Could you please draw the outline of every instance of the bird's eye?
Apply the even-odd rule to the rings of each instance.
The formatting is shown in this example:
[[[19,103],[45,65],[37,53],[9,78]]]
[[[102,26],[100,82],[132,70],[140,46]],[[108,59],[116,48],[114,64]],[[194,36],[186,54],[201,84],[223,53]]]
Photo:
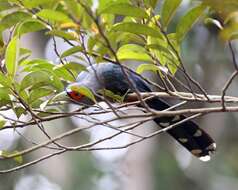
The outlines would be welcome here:
[[[68,96],[74,100],[76,101],[80,101],[82,99],[83,95],[76,91],[67,91]]]

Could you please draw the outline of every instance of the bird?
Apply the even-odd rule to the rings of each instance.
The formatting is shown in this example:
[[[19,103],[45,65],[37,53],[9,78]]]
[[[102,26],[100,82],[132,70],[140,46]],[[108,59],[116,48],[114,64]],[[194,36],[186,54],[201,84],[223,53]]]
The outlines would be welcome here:
[[[131,70],[125,69],[119,64],[115,63],[102,62],[104,63],[93,64],[87,67],[87,71],[80,72],[75,82],[68,85],[65,89],[66,93],[72,101],[89,105],[96,103],[88,97],[78,91],[77,88],[83,86],[88,88],[94,94],[99,94],[100,91],[105,90],[111,91],[114,94],[122,96],[130,93],[137,92],[152,92],[150,85],[145,81],[137,74]],[[211,154],[215,152],[216,148],[216,143],[212,138],[206,131],[202,129],[194,122],[190,120],[188,120],[166,131],[170,135],[180,144],[185,148],[193,155],[197,157],[202,161],[209,161],[211,158]],[[176,115],[174,116],[167,116],[157,117],[153,119],[155,123],[161,127],[161,128],[165,128],[187,118],[183,115]],[[145,103],[149,108],[154,110],[161,111],[167,109],[171,107],[168,103],[158,97],[154,97],[145,101]],[[100,101],[100,96],[97,96],[97,101]],[[142,103],[140,106],[143,107]]]

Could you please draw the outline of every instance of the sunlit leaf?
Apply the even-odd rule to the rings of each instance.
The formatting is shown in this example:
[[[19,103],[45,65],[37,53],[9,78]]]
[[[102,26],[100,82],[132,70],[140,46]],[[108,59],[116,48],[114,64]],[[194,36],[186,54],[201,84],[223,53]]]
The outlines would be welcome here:
[[[42,10],[36,14],[38,16],[42,18],[46,19],[50,21],[61,22],[72,22],[72,20],[65,14],[63,12],[51,10],[49,9],[44,9]]]
[[[46,25],[39,21],[35,19],[28,19],[30,20],[26,20],[19,25],[18,26],[16,29],[15,33],[19,35],[25,34],[26,33],[39,31],[45,29],[46,29]]]
[[[142,64],[138,66],[136,70],[136,71],[138,74],[142,74],[144,72],[149,71],[156,72],[160,71],[158,72],[162,71],[166,73],[168,72],[168,69],[166,67],[158,66],[154,64]]]
[[[21,90],[22,90],[37,83],[44,82],[51,82],[50,76],[45,72],[41,71],[34,71],[36,72],[32,72],[26,75],[21,82]]]
[[[170,48],[166,47],[165,47],[159,44],[149,44],[145,46],[148,47],[146,48],[157,50],[165,53],[171,55],[173,55],[173,52],[168,49]]]
[[[203,13],[206,8],[207,7],[203,4],[201,4],[197,6],[188,11],[180,20],[178,24],[177,23],[176,34],[178,42],[181,42],[183,38],[184,38],[187,33],[192,27]]]
[[[21,164],[23,162],[23,158],[21,154],[20,156],[18,151],[15,151],[11,152],[3,150],[1,151],[0,152],[0,157],[6,158],[11,157],[12,157],[14,161],[15,161],[19,164]]]
[[[0,84],[5,87],[10,87],[11,85],[11,79],[8,75],[4,75],[4,74],[0,72]]]
[[[160,31],[153,28],[149,26],[142,24],[135,23],[131,22],[127,22],[123,23],[115,24],[112,28],[113,31],[129,32],[131,33],[144,35],[148,36],[159,37],[159,38],[161,37],[161,33]]]
[[[49,60],[41,59],[33,59],[31,60],[27,60],[20,65],[24,65],[22,66],[31,65],[36,65],[47,64],[52,65],[54,64],[48,61]]]
[[[80,6],[76,1],[77,0],[68,0],[64,1],[65,4],[68,12],[76,19],[81,19],[79,18],[81,13]]]
[[[122,103],[124,99],[124,97],[114,93],[112,91],[105,89],[99,91],[97,92],[104,96],[108,98],[110,98],[115,101],[118,102]]]
[[[115,0],[117,1],[113,0],[105,0],[107,1],[103,0],[99,0],[98,5],[99,3],[97,11],[100,12],[110,6],[116,3],[118,4],[119,3],[130,3],[130,0]]]
[[[233,40],[238,39],[238,31],[237,33],[233,33],[230,37],[230,40]]]
[[[168,25],[170,21],[174,15],[176,11],[180,4],[181,4],[182,0],[165,0],[163,5],[162,7],[161,20],[164,28],[166,28]]]
[[[75,62],[68,62],[70,63],[65,63],[64,65],[62,64],[58,65],[53,68],[54,73],[61,79],[67,81],[74,82],[76,77],[81,71],[85,71],[86,69],[86,67],[85,66]]]
[[[46,33],[53,36],[57,36],[60,37],[64,39],[70,40],[74,40],[78,39],[78,35],[76,33],[72,32],[67,32],[60,30],[52,30]]]
[[[50,83],[50,84],[53,88],[54,86],[54,89],[58,92],[65,90],[64,89],[64,85],[60,79],[57,75],[57,74],[53,72],[49,73],[51,74],[50,80],[51,78]]]
[[[27,113],[26,109],[20,106],[19,107],[15,107],[14,110],[17,117],[18,117],[19,119],[22,114],[26,114]]]
[[[84,49],[80,46],[75,46],[71,48],[62,53],[61,57],[63,58],[69,56],[78,52],[80,52]]]
[[[44,88],[39,88],[32,90],[29,97],[29,102],[33,102],[40,98],[51,95],[54,91],[52,89]]]
[[[231,23],[231,24],[227,26],[222,30],[221,30],[220,34],[219,34],[222,40],[224,40],[224,41],[237,39],[238,33],[238,23]]]
[[[13,13],[8,14],[5,16],[0,20],[0,31],[2,31],[15,25],[18,23],[19,23],[26,20],[26,19],[30,19],[31,17],[28,13],[17,11],[15,12],[11,12]]]
[[[36,8],[36,7],[48,4],[52,4],[55,0],[37,0],[39,1],[35,0],[22,0],[22,2],[24,5],[25,6],[28,8]]]
[[[10,93],[9,89],[5,87],[0,87],[0,100],[3,101],[5,100],[8,101],[10,100],[10,96],[9,98]]]
[[[152,62],[152,58],[149,56],[144,48],[138,45],[134,44],[128,44],[119,48],[118,52],[117,50],[117,55],[120,61],[121,60],[130,60],[147,61]]]
[[[85,71],[87,70],[85,66],[81,64],[74,62],[71,62],[67,63],[63,65],[57,66],[56,69],[67,69],[78,72]]]
[[[12,79],[15,75],[17,70],[18,63],[19,49],[19,40],[18,36],[14,36],[16,37],[12,38],[10,42],[7,47],[5,56],[6,60],[6,66],[8,73],[8,74]]]
[[[236,0],[203,0],[203,3],[209,6],[213,10],[215,10],[216,14],[218,14],[220,18],[222,18],[224,20],[226,19],[228,15],[232,14],[232,12],[236,12],[238,9],[238,1]]]
[[[49,108],[51,109],[47,109],[43,110],[46,112],[40,112],[36,115],[40,117],[45,117],[53,115],[51,114],[54,113],[60,113],[60,110],[59,109],[55,109]]]
[[[142,18],[148,18],[148,14],[142,9],[131,5],[130,4],[122,3],[115,3],[117,4],[113,4],[107,7],[101,11],[100,12],[99,14],[107,13],[108,14],[112,14],[128,16]]]
[[[0,129],[3,128],[7,121],[3,118],[5,117],[0,116]]]
[[[237,11],[233,12],[229,14],[228,15],[224,21],[225,25],[226,24],[229,22],[233,22],[231,21],[238,22],[237,19],[238,21],[238,8],[237,6]]]
[[[171,34],[167,34],[167,37],[170,43],[170,44],[162,39],[160,39],[152,37],[148,37],[147,40],[148,45],[145,46],[149,49],[154,58],[157,58],[162,66],[166,66],[172,74],[175,74],[177,70],[177,68],[180,64],[180,63],[177,56],[180,55],[180,46],[177,41],[175,33],[169,33]],[[172,48],[171,46],[172,44]],[[176,53],[175,51],[176,49]]]
[[[158,5],[159,0],[144,0],[144,3],[147,5],[151,6],[152,8],[156,8],[157,3]]]
[[[22,164],[23,162],[23,158],[20,154],[19,156],[14,157],[14,159],[18,164]],[[17,152],[18,154],[18,151]]]
[[[7,2],[1,2],[0,0],[0,11],[4,11],[8,9],[12,8],[12,7],[9,2],[5,1]]]
[[[20,54],[19,52],[20,56],[27,55],[31,55],[32,51],[28,49],[24,48],[20,48]]]
[[[54,97],[51,98],[43,102],[39,105],[39,107],[41,110],[45,110],[47,107],[52,101]]]

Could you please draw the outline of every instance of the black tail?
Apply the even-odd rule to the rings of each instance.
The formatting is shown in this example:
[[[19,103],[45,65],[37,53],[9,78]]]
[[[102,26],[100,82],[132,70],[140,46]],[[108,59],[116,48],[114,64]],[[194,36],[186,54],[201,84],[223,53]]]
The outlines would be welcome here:
[[[210,154],[215,151],[216,147],[216,145],[214,141],[205,131],[200,128],[199,128],[197,124],[191,121],[187,121],[167,131],[172,137],[173,137],[182,145],[194,155],[200,158],[202,161],[206,161],[210,160]],[[155,118],[154,120],[157,124],[163,128],[168,127],[168,126],[178,122],[186,118],[185,116],[181,115],[176,115],[178,116],[163,117],[159,118]],[[170,106],[157,98],[155,98],[148,101],[147,102],[148,106],[156,110],[163,110],[169,108]]]

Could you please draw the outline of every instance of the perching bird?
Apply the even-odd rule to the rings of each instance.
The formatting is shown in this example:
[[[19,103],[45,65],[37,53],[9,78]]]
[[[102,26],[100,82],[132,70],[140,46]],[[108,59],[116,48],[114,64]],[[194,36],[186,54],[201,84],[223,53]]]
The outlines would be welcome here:
[[[108,90],[118,95],[125,95],[126,93],[135,91],[135,87],[139,92],[152,92],[148,84],[136,74],[132,72],[127,70],[127,77],[119,64],[115,64],[109,63],[100,63],[87,68],[88,71],[82,72],[79,75],[76,83],[70,84],[66,89],[67,95],[72,99],[77,102],[86,103],[94,103],[85,96],[81,94],[77,91],[75,87],[83,86],[89,88],[92,92],[96,94],[104,89]],[[183,146],[194,155],[204,162],[210,160],[210,154],[214,152],[216,148],[216,144],[212,138],[194,122],[189,120],[167,131],[170,135],[174,138]],[[154,120],[160,127],[165,128],[186,118],[185,116],[181,115],[177,115],[175,116],[167,116],[155,118]],[[151,108],[157,110],[164,110],[170,107],[168,104],[156,97],[150,100],[146,100],[146,104]],[[130,84],[133,83],[133,86]]]

